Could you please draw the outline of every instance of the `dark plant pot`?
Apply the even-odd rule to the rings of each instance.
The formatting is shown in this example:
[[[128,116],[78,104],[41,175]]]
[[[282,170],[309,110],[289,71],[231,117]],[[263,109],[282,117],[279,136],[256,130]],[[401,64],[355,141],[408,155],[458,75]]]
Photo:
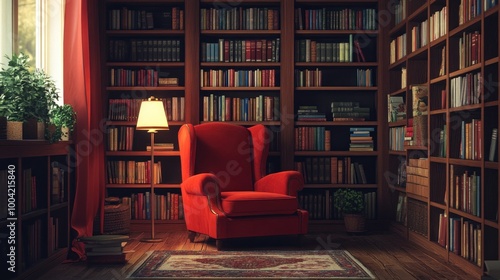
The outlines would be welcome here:
[[[0,140],[4,140],[7,139],[7,121],[6,117],[0,117]]]
[[[37,139],[37,130],[38,132],[37,124],[37,120],[33,118],[31,119],[26,120],[28,121],[23,122],[23,139]]]
[[[44,140],[45,138],[45,128],[46,124],[43,122],[38,121],[37,124],[37,139],[40,140]]]
[[[350,233],[358,233],[365,232],[365,227],[366,219],[364,215],[362,214],[344,214],[344,220],[346,231]]]

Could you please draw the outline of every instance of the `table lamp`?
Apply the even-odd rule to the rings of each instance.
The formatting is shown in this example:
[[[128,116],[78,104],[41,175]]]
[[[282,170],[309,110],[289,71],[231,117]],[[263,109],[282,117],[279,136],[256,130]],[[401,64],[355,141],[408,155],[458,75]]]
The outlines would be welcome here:
[[[156,208],[155,205],[156,202],[154,190],[154,179],[153,175],[154,161],[154,135],[159,130],[168,130],[169,128],[165,110],[163,103],[152,96],[146,101],[142,101],[141,104],[136,127],[137,130],[147,130],[151,137],[151,163],[149,166],[149,175],[151,192],[150,195],[150,207],[151,229],[151,237],[141,239],[142,242],[161,242],[161,238],[155,238],[155,228],[154,230]]]

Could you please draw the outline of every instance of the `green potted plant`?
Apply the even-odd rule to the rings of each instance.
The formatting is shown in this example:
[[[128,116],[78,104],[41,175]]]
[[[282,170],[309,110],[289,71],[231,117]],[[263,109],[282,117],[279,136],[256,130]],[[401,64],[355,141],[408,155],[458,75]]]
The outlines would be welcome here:
[[[76,122],[76,114],[72,106],[68,104],[62,105],[56,105],[50,112],[50,123],[54,125],[56,129],[55,135],[51,135],[48,139],[52,141],[51,142],[59,140],[57,137],[58,131],[60,131],[60,140],[69,140],[69,135],[74,129]]]
[[[0,103],[1,113],[7,120],[7,139],[18,140],[32,137],[24,137],[27,133],[23,131],[23,125],[31,117],[30,113],[31,99],[29,93],[31,86],[32,74],[29,69],[29,57],[21,53],[18,55],[12,55],[12,57],[5,56],[9,60],[6,68],[2,68],[0,72]],[[36,133],[36,126],[35,128],[35,135]]]
[[[347,232],[365,232],[365,224],[364,207],[365,205],[363,192],[359,190],[351,189],[347,188],[337,190],[334,195],[334,207],[342,213],[344,218],[345,227]]]
[[[59,97],[55,83],[51,77],[41,70],[38,69],[34,72],[33,72],[31,85],[32,87],[31,93],[32,107],[31,115],[38,121],[38,138],[43,139],[47,124],[50,122],[49,112],[57,106],[56,102],[59,98]]]

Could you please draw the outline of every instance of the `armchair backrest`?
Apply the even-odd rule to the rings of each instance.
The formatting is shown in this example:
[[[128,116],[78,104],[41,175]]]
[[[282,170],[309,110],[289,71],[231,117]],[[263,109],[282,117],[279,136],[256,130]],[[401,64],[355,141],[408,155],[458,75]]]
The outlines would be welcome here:
[[[265,175],[265,171],[269,145],[268,130],[262,125],[258,125],[248,128],[241,126],[227,123],[217,122],[196,125],[186,124],[180,128],[178,136],[181,161],[182,179],[183,181],[196,174],[208,172],[214,174],[221,180],[222,186],[222,191],[253,190],[253,183]]]

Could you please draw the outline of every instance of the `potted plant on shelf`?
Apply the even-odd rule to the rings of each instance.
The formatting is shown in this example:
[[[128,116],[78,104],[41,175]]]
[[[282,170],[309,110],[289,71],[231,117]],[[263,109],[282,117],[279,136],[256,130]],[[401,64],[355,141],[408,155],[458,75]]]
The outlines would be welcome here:
[[[32,103],[32,115],[37,119],[38,123],[38,139],[44,139],[46,127],[50,120],[49,113],[52,110],[57,106],[56,102],[59,98],[58,92],[54,82],[51,77],[41,70],[37,70],[33,73],[31,97]]]
[[[29,64],[28,66],[29,57],[21,53],[21,54],[10,57],[6,56],[8,60],[8,68],[3,68],[0,72],[0,114],[7,119],[7,139],[14,140],[20,140],[24,138],[23,135],[23,125],[30,118],[29,109],[31,103],[28,91],[29,91],[32,77],[32,74],[29,70]]]
[[[365,232],[365,217],[363,212],[365,203],[364,198],[363,192],[359,190],[350,189],[346,188],[337,190],[334,195],[334,207],[339,210],[342,214],[344,218],[345,227],[347,232],[355,233],[356,232]]]
[[[56,141],[61,140],[65,141],[69,140],[69,135],[74,129],[76,122],[76,114],[72,106],[68,104],[62,105],[56,105],[50,112],[50,123],[55,126],[55,130],[49,137],[49,141],[53,142]]]

